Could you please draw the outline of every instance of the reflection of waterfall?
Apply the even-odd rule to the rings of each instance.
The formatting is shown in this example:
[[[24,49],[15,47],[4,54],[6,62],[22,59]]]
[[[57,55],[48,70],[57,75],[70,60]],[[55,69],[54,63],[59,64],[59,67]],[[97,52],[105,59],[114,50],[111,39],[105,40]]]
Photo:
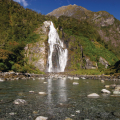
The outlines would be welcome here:
[[[48,111],[51,115],[53,111],[52,108],[52,93],[51,95],[52,89],[52,79],[48,79]]]
[[[59,92],[58,90],[59,94],[59,102],[63,102],[67,101],[66,90],[66,79],[59,79]]]
[[[66,66],[67,60],[67,56],[68,52],[66,48],[65,50],[63,43],[60,39],[56,29],[54,27],[53,23],[51,22],[49,34],[48,36],[49,36],[48,42],[49,44],[49,50],[48,59],[48,63],[47,63],[48,65],[47,72],[64,72],[64,70]]]
[[[48,79],[48,103],[51,104],[52,96],[51,97],[52,85],[52,79]]]
[[[67,101],[66,85],[66,79],[61,78],[55,81],[52,80],[54,79],[48,79],[48,88],[47,86],[48,90],[47,102],[48,104],[48,112],[49,114],[53,114],[55,110],[54,111],[54,106],[55,104],[54,103],[57,99],[57,103],[63,103]],[[55,90],[55,93],[53,94],[52,95],[52,90]]]

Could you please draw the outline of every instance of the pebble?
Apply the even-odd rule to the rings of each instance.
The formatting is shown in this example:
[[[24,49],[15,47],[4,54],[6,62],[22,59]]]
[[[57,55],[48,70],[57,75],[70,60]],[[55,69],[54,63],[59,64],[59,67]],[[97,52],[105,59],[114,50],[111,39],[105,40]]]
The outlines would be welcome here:
[[[48,82],[43,82],[45,84]]]
[[[48,118],[49,117],[39,116],[34,120],[47,120]]]
[[[110,94],[112,92],[108,91],[110,90],[102,89],[101,92],[104,93]]]
[[[80,83],[74,82],[73,81],[73,85],[78,85]]]
[[[111,86],[109,85],[105,85],[105,88],[109,88]]]
[[[15,115],[17,113],[12,112],[8,114],[12,115]]]
[[[100,96],[96,93],[90,93],[92,94],[87,95],[87,97],[92,98],[98,98]]]
[[[81,77],[81,79],[87,79],[85,77]]]
[[[13,103],[17,105],[21,104],[22,105],[28,103],[23,99],[16,99]]]
[[[80,113],[80,110],[76,110],[76,113]]]
[[[29,93],[34,93],[34,91],[29,91]]]
[[[39,92],[39,94],[43,95],[47,93],[44,92]]]
[[[104,83],[106,81],[102,80],[101,79],[101,83]]]

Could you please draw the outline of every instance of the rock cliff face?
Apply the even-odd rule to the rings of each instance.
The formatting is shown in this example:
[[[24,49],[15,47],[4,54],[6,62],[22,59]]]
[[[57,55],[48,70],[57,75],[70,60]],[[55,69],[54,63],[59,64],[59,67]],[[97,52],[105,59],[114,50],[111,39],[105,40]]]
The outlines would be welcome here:
[[[45,22],[42,27],[41,25],[36,31],[36,33],[40,35],[38,42],[29,44],[26,45],[25,50],[25,56],[27,60],[28,58],[28,64],[32,64],[33,65],[41,71],[45,71],[46,70],[47,58],[47,41],[49,29],[48,27],[49,27],[50,22],[47,23]]]

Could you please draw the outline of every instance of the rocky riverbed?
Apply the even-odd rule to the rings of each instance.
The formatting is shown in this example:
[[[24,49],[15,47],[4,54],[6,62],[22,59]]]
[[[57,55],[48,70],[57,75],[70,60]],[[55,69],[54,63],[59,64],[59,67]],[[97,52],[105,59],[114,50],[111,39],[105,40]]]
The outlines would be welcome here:
[[[24,73],[8,72],[0,72],[0,81],[8,80],[12,80],[25,79],[32,79],[39,78],[43,79],[48,78],[62,78],[77,79],[89,79],[100,80],[115,81],[120,81],[120,76],[116,76],[104,75],[79,75],[75,74],[77,75],[72,75],[64,73],[49,73],[41,74],[37,74],[31,73],[33,74],[28,73]]]

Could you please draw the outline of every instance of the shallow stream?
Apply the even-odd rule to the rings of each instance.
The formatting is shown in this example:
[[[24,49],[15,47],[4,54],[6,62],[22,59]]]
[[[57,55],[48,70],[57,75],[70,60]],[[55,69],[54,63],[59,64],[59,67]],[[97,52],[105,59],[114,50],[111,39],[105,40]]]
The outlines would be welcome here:
[[[85,80],[79,79],[81,80],[57,79],[48,79],[42,80],[38,79],[34,80],[30,79],[32,80],[26,80],[10,81],[0,82],[0,120],[33,120],[38,116],[43,116],[48,117],[49,120],[65,120],[66,118],[70,118],[74,120],[120,120],[120,96],[111,96],[112,94],[112,89],[107,89],[111,91],[111,95],[105,95],[101,94],[101,89],[103,89],[104,85],[119,84],[120,84],[120,82],[109,81],[105,81],[105,83],[102,83],[98,80]],[[23,99],[27,101],[27,105],[16,105],[12,102],[17,99]],[[91,93],[96,93],[100,95],[100,97],[98,98],[88,98],[87,95]],[[41,95],[39,94],[39,92],[44,92],[47,94]],[[76,85],[73,85],[73,82],[77,82],[80,84]],[[30,93],[29,91],[34,91],[34,93]]]

